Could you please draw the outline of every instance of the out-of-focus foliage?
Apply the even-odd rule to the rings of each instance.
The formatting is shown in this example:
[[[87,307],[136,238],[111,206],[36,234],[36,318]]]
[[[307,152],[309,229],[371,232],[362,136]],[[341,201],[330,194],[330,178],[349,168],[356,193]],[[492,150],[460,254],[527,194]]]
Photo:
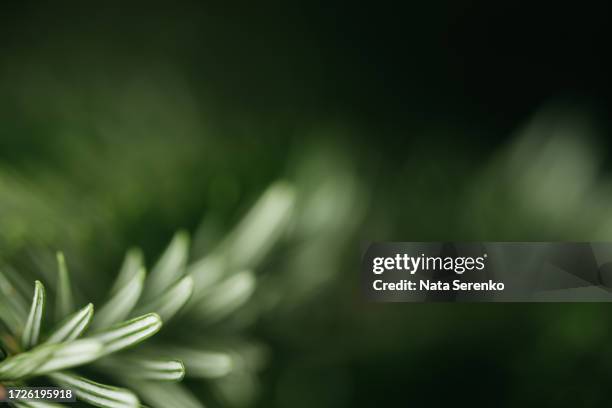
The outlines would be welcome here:
[[[63,250],[70,266],[74,305],[96,304],[103,320],[114,321],[130,308],[142,313],[152,304],[131,304],[120,294],[142,292],[145,301],[163,303],[162,314],[173,315],[182,294],[189,290],[188,280],[157,297],[169,277],[161,265],[185,266],[194,279],[196,298],[140,350],[149,357],[163,347],[169,358],[183,358],[192,377],[182,382],[195,398],[175,383],[161,389],[134,378],[121,379],[121,384],[164,405],[196,406],[204,399],[209,406],[328,407],[455,404],[460,395],[470,395],[472,405],[518,406],[526,397],[542,405],[595,405],[605,400],[605,381],[612,366],[607,359],[610,328],[606,305],[388,305],[363,303],[359,295],[358,266],[360,245],[370,240],[609,240],[609,176],[597,166],[606,160],[606,144],[593,140],[588,120],[574,111],[546,109],[524,125],[515,121],[535,100],[523,92],[538,81],[528,68],[521,72],[532,81],[520,88],[498,78],[488,61],[464,72],[426,46],[452,18],[432,6],[434,18],[406,23],[398,13],[396,23],[379,26],[408,62],[403,66],[366,37],[373,8],[360,15],[324,13],[327,26],[317,27],[315,40],[304,33],[312,25],[307,12],[300,26],[290,17],[305,10],[286,3],[277,19],[260,4],[253,6],[262,14],[253,19],[240,7],[237,22],[222,12],[127,10],[118,6],[116,13],[74,4],[74,13],[88,18],[61,17],[54,2],[25,18],[34,35],[22,35],[22,20],[9,18],[16,31],[0,71],[0,268],[21,295],[31,299],[33,280],[40,279],[52,296],[64,287],[56,276],[55,251]],[[187,230],[191,243],[180,233],[144,284],[132,265],[153,265],[177,229]],[[469,79],[489,75],[484,91],[485,107],[477,107]],[[404,52],[406,38],[393,32],[399,26],[427,32],[412,36],[411,52]],[[15,304],[18,316],[7,325],[26,325],[29,308]],[[113,283],[127,248],[142,247],[142,252],[130,251],[118,284]],[[126,368],[124,361],[107,360],[104,369]],[[505,109],[512,106],[508,93],[519,99],[518,115]],[[277,179],[287,180],[263,195],[264,207],[257,198]],[[520,63],[526,59],[510,56],[492,64]],[[337,28],[339,17],[349,20],[348,33]],[[267,13],[276,26],[259,23]],[[426,57],[414,58],[417,47],[426,50]],[[368,43],[374,44],[375,54],[363,52]],[[419,60],[435,66],[419,69]],[[548,80],[553,70],[541,66]],[[282,204],[291,195],[295,205]],[[384,70],[378,60],[390,60]],[[324,35],[339,32],[331,41]]]
[[[264,362],[257,345],[245,340],[235,341],[236,331],[225,332],[229,337],[210,350],[192,340],[190,346],[174,331],[166,332],[166,345],[149,346],[144,355],[132,350],[118,355],[114,354],[145,340],[159,330],[163,321],[167,324],[186,304],[191,312],[176,325],[181,329],[189,328],[187,338],[193,339],[200,335],[212,338],[216,330],[210,328],[212,324],[218,324],[244,305],[255,289],[256,278],[251,270],[270,250],[285,233],[296,200],[292,185],[279,182],[267,191],[231,234],[212,252],[188,266],[189,241],[186,233],[178,233],[151,271],[147,280],[141,253],[136,249],[128,253],[108,299],[94,315],[91,303],[73,314],[73,295],[64,256],[58,255],[58,286],[55,296],[59,320],[55,322],[56,329],[40,341],[45,319],[45,288],[36,280],[34,297],[27,321],[24,314],[25,302],[15,288],[27,285],[23,277],[14,273],[0,275],[3,295],[0,301],[0,322],[9,330],[1,335],[9,346],[7,359],[0,363],[0,378],[4,383],[11,384],[45,375],[54,383],[73,388],[81,401],[100,407],[139,406],[138,396],[152,406],[203,406],[189,390],[179,385],[167,385],[159,381],[180,381],[189,371],[188,378],[210,379],[219,399],[224,405],[241,406],[252,404],[257,393],[255,373],[261,369]],[[98,368],[117,383],[133,388],[137,395],[128,390],[105,385],[62,371],[89,363]],[[78,340],[90,326],[91,330],[85,340]],[[159,392],[168,387],[166,397],[161,399]],[[15,346],[20,338],[22,347]]]
[[[601,313],[603,306],[542,306],[516,305],[512,308],[434,305],[405,307],[362,304],[355,275],[361,239],[478,239],[503,240],[606,239],[607,197],[606,178],[598,173],[595,143],[584,117],[548,110],[536,117],[504,147],[485,160],[474,160],[449,138],[443,141],[450,148],[435,150],[436,162],[429,160],[431,143],[417,140],[402,161],[389,162],[375,153],[328,140],[343,131],[335,129],[308,137],[310,141],[293,140],[287,155],[269,154],[277,160],[260,175],[251,172],[248,163],[260,163],[260,157],[249,157],[231,143],[217,142],[213,136],[178,140],[164,136],[170,130],[153,129],[161,136],[95,137],[78,142],[74,136],[58,136],[63,142],[53,154],[41,156],[40,162],[3,164],[1,174],[2,242],[5,274],[19,273],[30,279],[43,278],[53,292],[57,291],[51,248],[66,248],[79,291],[74,294],[76,301],[104,301],[99,289],[112,287],[112,276],[105,271],[118,266],[122,251],[135,244],[143,245],[146,258],[160,250],[171,229],[183,227],[193,230],[192,257],[200,260],[190,266],[203,303],[190,305],[183,314],[188,321],[206,322],[207,329],[195,334],[189,325],[171,324],[175,337],[159,333],[168,357],[195,362],[186,368],[196,378],[185,382],[197,397],[227,406],[249,406],[256,400],[267,406],[344,406],[375,403],[360,391],[375,375],[390,383],[408,386],[396,378],[405,366],[428,367],[419,354],[435,357],[436,349],[449,337],[468,348],[471,358],[487,357],[503,368],[499,373],[521,389],[530,389],[530,382],[522,379],[520,361],[537,361],[536,373],[564,352],[580,353],[607,340],[603,320],[591,319],[581,334],[567,332],[572,324],[584,327],[583,317]],[[246,206],[270,173],[290,180],[296,206],[290,210],[280,203],[289,191],[282,185],[266,194],[249,213]],[[477,350],[472,331],[495,343],[499,331],[510,334],[519,325],[525,342],[534,344],[520,349],[504,342]],[[182,264],[185,241],[179,234],[163,264]],[[257,263],[254,275],[240,273],[210,289],[205,289],[229,268],[236,271]],[[137,393],[164,397],[138,380],[126,379],[124,383]],[[167,393],[192,405],[197,401],[177,388]],[[54,167],[52,158],[62,150],[63,165]],[[289,223],[282,232],[273,226],[279,218]],[[462,360],[452,364],[470,370],[476,365]],[[551,336],[557,340],[555,349],[543,346]],[[278,242],[272,250],[267,244],[266,236]],[[514,365],[500,355],[513,356]],[[109,361],[106,369],[116,367],[117,362]],[[204,135],[210,130],[195,126]],[[109,307],[108,317],[117,311]],[[32,289],[19,287],[23,294]]]
[[[158,384],[149,385],[138,378],[115,378],[114,372],[126,372],[127,355],[95,362],[111,383],[124,385],[153,405],[169,403],[173,397],[193,407],[199,398],[223,406],[251,406],[263,392],[259,373],[268,366],[273,350],[261,340],[255,341],[259,326],[271,325],[273,330],[282,327],[281,321],[292,322],[292,309],[305,306],[310,298],[321,296],[330,282],[337,279],[344,257],[369,202],[343,147],[328,142],[295,144],[286,163],[271,164],[292,181],[269,188],[251,210],[245,213],[249,197],[268,176],[242,167],[257,158],[236,155],[233,143],[223,144],[204,136],[207,129],[198,125],[196,134],[173,138],[166,135],[177,128],[155,126],[148,135],[126,134],[123,127],[98,133],[81,140],[71,132],[55,134],[59,143],[37,162],[8,164],[2,174],[4,180],[0,204],[7,227],[1,233],[5,272],[23,294],[29,295],[28,279],[43,278],[54,294],[65,291],[64,257],[60,258],[60,280],[56,277],[52,248],[65,248],[73,273],[73,302],[57,300],[56,305],[93,301],[98,305],[92,325],[94,331],[130,317],[134,313],[158,312],[165,322],[182,304],[175,304],[185,290],[191,302],[171,328],[158,336],[163,345],[144,348],[144,355],[185,361],[188,383],[195,396],[177,386],[168,386],[167,394],[160,394]],[[189,242],[184,233],[177,235],[145,281],[141,251],[130,250],[115,284],[105,269],[117,266],[117,255],[136,240],[145,246],[145,253],[156,246],[164,227],[178,227],[183,219],[194,232],[193,257],[188,261]],[[185,286],[167,271],[185,269],[194,284]],[[71,127],[88,127],[92,123],[68,122],[61,114],[54,119]],[[135,122],[134,127],[146,126],[135,113],[120,123]],[[205,215],[199,227],[193,222],[197,206]],[[53,374],[51,380],[69,384],[73,379]],[[168,118],[183,117],[184,112],[163,112]],[[82,320],[75,317],[76,328]],[[100,116],[82,116],[98,120]],[[168,290],[168,282],[177,286]]]

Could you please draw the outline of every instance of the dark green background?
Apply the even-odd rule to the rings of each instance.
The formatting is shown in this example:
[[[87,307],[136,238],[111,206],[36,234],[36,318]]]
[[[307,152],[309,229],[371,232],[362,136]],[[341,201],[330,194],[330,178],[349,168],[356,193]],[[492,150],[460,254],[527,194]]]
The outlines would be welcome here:
[[[364,303],[357,290],[359,244],[369,240],[607,240],[598,227],[607,220],[598,216],[585,219],[589,205],[548,217],[514,205],[506,197],[514,181],[495,177],[495,165],[523,125],[550,104],[563,107],[553,115],[562,122],[566,112],[582,114],[594,131],[574,134],[571,139],[594,148],[603,165],[594,180],[607,187],[609,116],[608,12],[601,6],[507,2],[426,2],[409,6],[384,1],[361,6],[351,2],[239,2],[157,3],[16,2],[2,5],[0,25],[0,174],[14,174],[23,184],[0,184],[0,200],[23,200],[3,210],[0,227],[11,238],[1,241],[2,260],[18,264],[27,248],[46,246],[62,250],[108,284],[127,246],[141,245],[150,259],[160,252],[178,227],[194,231],[205,216],[221,231],[232,225],[265,187],[277,178],[293,178],[297,164],[323,149],[360,182],[367,209],[356,230],[344,238],[343,261],[334,280],[290,311],[261,319],[250,333],[270,345],[273,356],[263,376],[260,406],[323,407],[405,405],[480,404],[488,406],[594,406],[610,401],[607,390],[612,322],[607,305],[385,305]],[[489,197],[479,197],[483,177],[495,185]],[[573,148],[558,160],[572,163]],[[539,161],[537,149],[523,164]],[[35,194],[19,196],[21,187]],[[585,195],[577,201],[601,200]]]

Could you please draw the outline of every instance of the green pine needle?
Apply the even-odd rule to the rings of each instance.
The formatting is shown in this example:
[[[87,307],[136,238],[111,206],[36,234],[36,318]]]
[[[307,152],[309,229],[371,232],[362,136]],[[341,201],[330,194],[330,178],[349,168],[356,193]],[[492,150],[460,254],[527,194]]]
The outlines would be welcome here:
[[[252,271],[244,271],[231,276],[212,287],[207,291],[200,294],[202,298],[198,304],[194,306],[198,316],[210,322],[216,322],[232,313],[246,302],[254,292],[256,283],[256,278]]]
[[[189,246],[189,238],[187,232],[181,231],[175,235],[172,241],[151,272],[149,279],[147,281],[146,290],[143,297],[145,301],[153,299],[161,294],[178,280],[183,275],[188,256]]]
[[[185,375],[185,367],[182,361],[176,360],[169,360],[153,359],[141,356],[126,356],[121,358],[117,357],[110,357],[102,360],[96,365],[102,368],[111,375],[120,373],[120,376],[128,377],[136,380],[159,381],[179,381],[183,379]]]
[[[110,292],[112,294],[117,292],[128,284],[133,278],[143,267],[143,256],[142,251],[134,247],[127,252],[122,265],[120,271]]]
[[[142,397],[148,405],[154,408],[166,408],[170,407],[191,408],[204,408],[204,405],[185,387],[179,383],[165,383],[142,381],[126,379],[126,383]]]
[[[22,347],[27,350],[38,344],[45,303],[45,290],[43,284],[39,281],[35,281],[35,290],[30,311],[22,337]]]
[[[159,314],[164,322],[168,322],[189,300],[193,292],[194,283],[192,276],[186,276],[164,293],[149,303],[138,308],[136,314],[143,313],[146,311],[153,311]]]
[[[0,363],[0,381],[13,381],[44,374],[55,371],[79,366],[98,359],[104,345],[101,342],[93,340],[74,340],[76,341],[56,344],[47,344],[38,346],[27,352],[24,352],[8,358]]]
[[[93,304],[90,303],[85,307],[67,318],[60,325],[49,337],[46,342],[48,344],[58,343],[73,340],[81,336],[81,335],[88,327],[93,317],[94,311]]]
[[[234,362],[232,356],[228,353],[220,351],[202,350],[184,347],[170,347],[165,351],[169,354],[184,361],[187,371],[188,376],[192,378],[202,378],[211,379],[224,377],[231,372],[234,367]]]
[[[128,317],[138,301],[142,292],[146,273],[143,267],[115,294],[111,298],[106,304],[99,309],[92,323],[92,328],[97,329],[110,326],[119,322]]]
[[[40,375],[83,365],[89,363],[98,359],[100,354],[103,350],[103,343],[90,339],[84,339],[40,347],[55,347],[52,357],[48,359],[45,363],[36,368],[33,375]]]
[[[77,397],[81,400],[103,408],[135,408],[141,406],[137,396],[129,390],[101,384],[69,373],[54,373],[49,376],[56,384],[62,387],[73,389]]]
[[[71,314],[74,310],[74,305],[71,287],[69,274],[63,253],[58,252],[57,256],[58,270],[58,293],[56,299],[56,320],[60,320]]]
[[[103,345],[103,349],[100,356],[111,354],[124,349],[135,345],[145,340],[159,331],[162,325],[161,317],[154,313],[150,313],[116,325],[101,332],[94,334],[91,338],[100,341]]]

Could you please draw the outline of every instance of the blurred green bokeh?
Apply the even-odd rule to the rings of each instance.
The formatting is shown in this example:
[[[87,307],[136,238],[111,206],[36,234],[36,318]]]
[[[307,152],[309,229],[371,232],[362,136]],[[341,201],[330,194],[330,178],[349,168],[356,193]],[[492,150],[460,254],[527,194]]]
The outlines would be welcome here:
[[[594,406],[609,401],[604,382],[612,366],[607,345],[612,339],[612,320],[606,317],[610,306],[597,304],[504,305],[369,304],[360,299],[358,278],[359,248],[366,241],[488,240],[507,241],[611,240],[612,234],[612,181],[605,168],[607,144],[601,140],[605,129],[589,109],[577,109],[553,98],[546,104],[524,108],[529,112],[509,124],[500,119],[494,127],[483,114],[477,127],[449,116],[428,118],[411,104],[403,105],[385,94],[369,95],[368,85],[337,54],[321,47],[321,40],[303,35],[309,19],[294,27],[290,19],[266,17],[266,10],[251,10],[250,18],[237,16],[222,8],[206,12],[187,10],[105,10],[96,13],[81,6],[52,22],[51,5],[7,14],[5,59],[0,66],[0,262],[29,276],[44,275],[56,249],[64,251],[85,298],[100,300],[101,287],[109,288],[127,248],[141,246],[147,259],[153,262],[179,228],[191,232],[195,257],[210,253],[272,182],[284,179],[296,188],[296,205],[286,235],[262,261],[257,290],[231,323],[242,333],[262,344],[266,362],[255,382],[229,377],[217,386],[236,399],[228,405],[272,407],[366,407],[409,403],[416,406],[464,402],[511,407],[525,404],[551,406]],[[391,103],[409,112],[392,122],[387,121]],[[362,90],[369,103],[351,101]],[[22,24],[31,35],[20,36]],[[348,86],[354,94],[340,97]]]

